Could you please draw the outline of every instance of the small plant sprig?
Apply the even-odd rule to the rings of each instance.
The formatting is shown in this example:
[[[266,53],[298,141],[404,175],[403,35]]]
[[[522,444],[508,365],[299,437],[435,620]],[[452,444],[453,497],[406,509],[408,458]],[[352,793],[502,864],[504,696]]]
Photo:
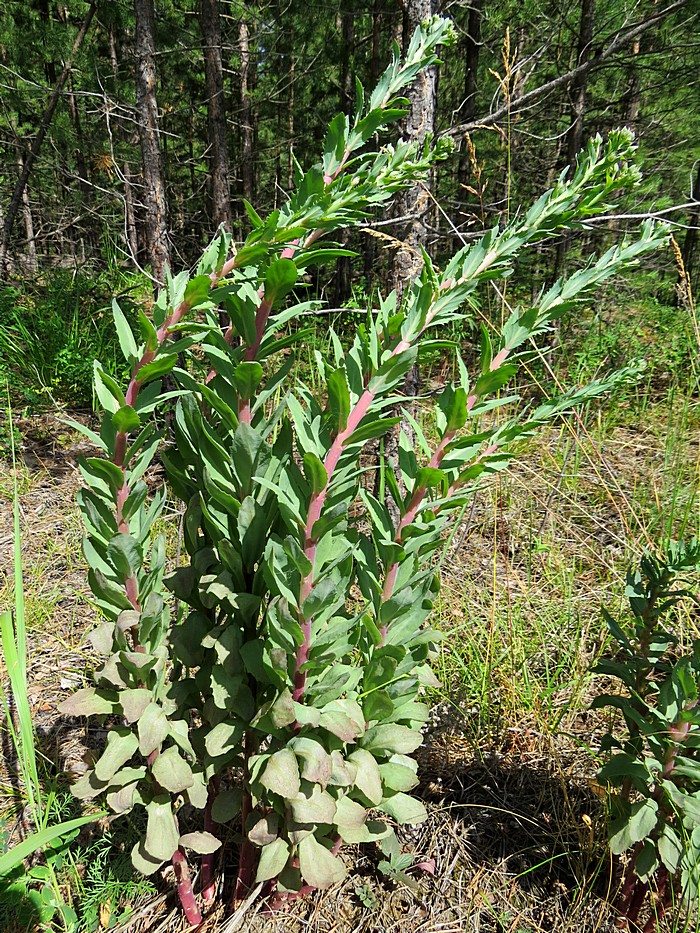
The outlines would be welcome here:
[[[193,926],[202,920],[190,877],[188,851],[200,854],[202,900],[215,897],[215,859],[226,822],[241,825],[235,898],[244,896],[257,883],[280,900],[340,881],[346,870],[339,853],[344,844],[380,842],[393,853],[393,823],[418,823],[426,817],[425,807],[409,793],[418,783],[415,759],[427,713],[421,690],[435,681],[429,665],[439,636],[426,624],[438,589],[433,555],[451,514],[492,474],[508,463],[513,443],[575,406],[610,392],[637,373],[634,366],[528,410],[503,392],[531,347],[557,317],[668,240],[666,229],[651,224],[542,293],[532,307],[515,309],[495,341],[483,331],[480,372],[473,380],[458,356],[459,379],[439,396],[434,414],[434,445],[415,422],[418,449],[401,433],[398,481],[385,469],[387,487],[400,512],[396,525],[384,504],[360,486],[362,449],[397,422],[386,414],[406,373],[435,330],[470,313],[465,305],[488,280],[508,274],[523,249],[608,208],[615,192],[638,181],[632,134],[622,130],[593,140],[568,172],[523,215],[458,252],[442,271],[425,255],[422,273],[401,304],[390,293],[346,348],[331,331],[331,354],[318,357],[318,389],[294,381],[294,355],[282,354],[306,335],[297,325],[310,304],[294,297],[300,271],[345,253],[316,243],[320,237],[363,219],[368,209],[424,175],[445,149],[406,143],[366,150],[374,135],[404,114],[407,103],[397,95],[453,35],[451,24],[437,16],[417,29],[403,61],[397,52],[368,102],[358,84],[356,115],[332,120],[321,162],[296,176],[296,190],[284,206],[264,220],[248,205],[251,232],[236,252],[223,232],[214,239],[194,273],[169,277],[151,319],[140,312],[138,338],[115,305],[115,324],[133,375],[125,391],[97,365],[95,386],[104,411],[100,433],[85,431],[105,454],[82,463],[86,487],[79,495],[91,589],[106,620],[90,634],[105,660],[95,674],[96,686],[83,689],[62,705],[70,715],[118,716],[101,757],[73,789],[80,798],[102,797],[117,814],[146,808],[146,834],[132,849],[133,864],[146,875],[172,861],[184,912]],[[150,498],[142,476],[158,451],[171,488],[186,505],[183,536],[188,562],[165,579],[165,544],[151,529],[165,502],[164,489]],[[160,387],[166,372],[175,380],[174,444],[166,443],[153,416],[174,396]],[[508,402],[516,413],[494,425],[490,412]],[[185,802],[197,828],[183,833],[179,816]],[[183,618],[170,618],[170,592],[187,608]],[[223,305],[232,323],[222,334],[218,311]],[[188,355],[188,368],[178,368],[178,354]]]
[[[638,569],[628,571],[626,593],[632,615],[631,623],[621,623],[604,610],[604,618],[618,650],[613,660],[602,659],[593,670],[618,680],[624,691],[620,694],[602,694],[593,701],[592,708],[612,707],[621,711],[626,731],[621,738],[610,731],[600,746],[609,757],[597,775],[600,783],[611,788],[609,836],[613,854],[630,853],[617,903],[620,929],[637,924],[646,902],[650,912],[643,929],[645,933],[653,933],[659,921],[673,904],[697,902],[700,884],[700,640],[693,644],[692,653],[677,657],[678,638],[668,625],[675,607],[684,597],[699,602],[685,580],[688,573],[700,569],[700,543],[695,539],[686,544],[671,544],[662,556],[644,555]]]

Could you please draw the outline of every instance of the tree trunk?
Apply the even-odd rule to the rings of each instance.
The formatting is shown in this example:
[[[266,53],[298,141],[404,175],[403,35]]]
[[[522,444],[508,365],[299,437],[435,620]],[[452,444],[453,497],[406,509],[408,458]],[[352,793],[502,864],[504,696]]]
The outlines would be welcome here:
[[[210,160],[212,219],[215,225],[223,225],[229,233],[232,228],[227,134],[222,65],[221,30],[219,11],[219,0],[201,0],[201,29],[204,42],[204,57],[206,89],[208,105],[208,141],[210,149]]]
[[[136,19],[136,109],[143,167],[143,198],[146,222],[147,246],[153,278],[161,285],[165,280],[165,271],[169,261],[169,247],[167,231],[165,188],[161,153],[156,94],[155,25],[154,0],[133,0]]]
[[[397,196],[395,210],[397,216],[413,215],[410,220],[402,223],[398,236],[405,246],[395,254],[393,271],[394,285],[400,298],[419,273],[422,262],[419,247],[425,243],[427,238],[426,218],[431,204],[425,182],[409,189]],[[420,73],[408,91],[409,111],[405,121],[404,134],[407,139],[422,142],[428,134],[434,133],[436,109],[437,67],[433,66]],[[403,27],[404,47],[417,26],[433,14],[432,0],[406,0],[404,7],[404,22]]]
[[[481,29],[483,6],[483,0],[472,0],[470,8],[466,35],[464,44],[465,60],[464,98],[459,113],[460,119],[469,123],[473,121],[476,115],[477,93],[477,80],[479,57],[481,45]],[[470,161],[466,146],[463,146],[460,155],[458,174],[458,181],[463,184],[468,183],[470,172]]]
[[[426,220],[431,204],[428,192],[429,184],[425,182],[410,188],[398,196],[395,203],[396,217],[412,215],[410,220],[401,222],[398,235],[404,245],[395,254],[393,266],[393,283],[399,301],[418,275],[422,266],[420,247],[425,245],[427,238]],[[404,137],[421,143],[427,135],[434,133],[436,112],[437,68],[433,66],[420,73],[408,91],[409,110],[404,127]],[[403,7],[403,46],[405,49],[415,28],[433,14],[432,0],[405,0]],[[398,435],[395,430],[384,438],[384,461],[387,469],[395,469],[398,456]],[[417,396],[420,386],[420,372],[416,363],[407,375],[403,388],[403,393],[409,400]],[[387,496],[386,503],[395,524],[399,518],[392,499]],[[400,427],[410,438],[413,432],[407,419],[403,418]]]
[[[8,206],[0,249],[0,272],[4,270],[12,230],[20,205],[24,203],[24,191],[48,130],[62,91],[72,67],[73,61],[79,50],[88,31],[96,10],[96,5],[93,1],[90,6],[52,93],[42,118],[39,130],[26,157],[23,161],[23,167]]]
[[[374,0],[372,24],[372,41],[370,58],[369,81],[369,87],[374,89],[380,74],[380,49],[383,20],[383,0]],[[371,293],[375,274],[375,264],[377,252],[375,238],[367,234],[364,243],[364,274],[367,293]]]
[[[341,110],[347,115],[351,115],[353,111],[354,97],[354,84],[352,68],[352,56],[355,36],[353,0],[343,0],[340,15],[342,20],[340,30],[342,39],[340,79],[340,102]],[[341,307],[351,295],[352,287],[352,264],[351,257],[341,257],[337,260],[333,288],[333,299],[336,307]],[[348,232],[344,231],[340,239],[341,245],[346,248],[350,242]]]
[[[573,165],[577,154],[581,148],[583,137],[583,129],[587,95],[588,79],[588,74],[584,73],[576,77],[572,82],[570,92],[570,110],[571,124],[567,132],[567,161],[569,165]],[[582,0],[576,67],[583,65],[590,59],[592,52],[592,45],[595,15],[595,0]]]
[[[293,150],[295,127],[295,65],[294,42],[294,24],[292,19],[289,26],[289,49],[288,53],[289,63],[288,73],[289,89],[288,118],[288,125],[287,127],[288,137],[287,191],[291,192],[293,185],[293,173],[294,165]]]
[[[587,95],[588,72],[578,75],[573,79],[570,88],[570,123],[566,137],[566,155],[567,165],[573,167],[583,141],[583,129]],[[593,32],[595,13],[595,0],[581,0],[581,12],[576,62],[575,67],[586,64],[591,57]],[[565,236],[560,238],[556,248],[553,278],[555,281],[562,273],[569,244],[569,237]],[[554,328],[552,347],[554,349],[558,340],[559,321]]]
[[[22,190],[22,211],[25,229],[26,239],[26,270],[31,273],[36,273],[38,270],[38,265],[34,227],[28,188],[26,183]],[[24,168],[24,161],[18,143],[17,144],[17,161],[20,178]]]
[[[698,162],[694,182],[691,191],[691,200],[695,201],[696,205],[688,219],[688,226],[684,240],[682,251],[682,259],[687,277],[687,283],[681,283],[680,287],[687,287],[688,282],[693,284],[693,292],[697,292],[696,284],[693,274],[696,259],[698,240],[698,227],[700,223],[700,162]]]
[[[251,104],[249,94],[250,86],[250,63],[249,33],[247,21],[242,17],[239,27],[241,127],[242,146],[241,161],[242,194],[245,199],[252,203],[254,197],[253,133]]]
[[[623,100],[622,115],[622,122],[627,126],[636,130],[636,125],[638,120],[641,100],[641,83],[638,65],[638,59],[641,49],[641,38],[637,37],[632,44],[632,55],[629,65],[629,73],[628,86]]]
[[[125,157],[121,169],[121,178],[124,190],[123,200],[124,206],[124,225],[125,239],[131,260],[135,268],[139,267],[138,253],[139,249],[138,234],[131,168],[127,157]],[[119,75],[120,65],[115,26],[112,22],[109,27],[108,35],[109,55],[111,66],[113,82],[112,93],[117,97],[119,86]],[[124,129],[123,122],[116,112],[111,117],[115,126],[117,139],[123,142],[126,135]],[[113,156],[116,167],[117,157],[113,147]],[[112,108],[106,97],[105,107]]]
[[[125,220],[126,238],[133,263],[138,266],[138,240],[136,220],[133,197],[133,189],[131,177],[131,172],[128,160],[125,158],[122,169],[124,185],[124,198]]]

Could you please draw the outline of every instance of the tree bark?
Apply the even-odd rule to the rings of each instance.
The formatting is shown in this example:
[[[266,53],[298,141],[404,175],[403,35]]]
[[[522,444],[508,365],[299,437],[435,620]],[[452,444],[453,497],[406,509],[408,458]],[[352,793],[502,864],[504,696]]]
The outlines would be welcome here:
[[[694,183],[691,190],[691,200],[695,201],[696,205],[688,220],[688,227],[684,240],[682,251],[682,260],[689,281],[695,286],[695,279],[693,275],[697,252],[698,238],[698,228],[700,224],[700,161],[697,162]],[[693,291],[698,291],[694,286]]]
[[[135,0],[134,5],[136,20],[136,109],[143,167],[143,198],[146,222],[147,246],[153,279],[161,285],[165,280],[165,271],[169,261],[169,250],[165,188],[161,151],[156,92],[155,23],[154,0]]]
[[[479,57],[481,45],[481,28],[483,8],[483,0],[472,0],[470,8],[466,35],[464,44],[465,60],[464,98],[460,110],[460,116],[467,122],[472,122],[476,116],[477,92],[477,80]],[[470,172],[470,159],[465,147],[463,147],[460,156],[458,174],[458,181],[463,184],[468,183]]]
[[[380,52],[382,28],[384,20],[383,9],[383,0],[374,0],[372,24],[372,41],[370,57],[369,82],[369,88],[375,87],[380,74]],[[364,268],[365,286],[368,294],[371,292],[375,275],[375,264],[377,252],[375,238],[368,235],[365,238],[363,251],[364,259]]]
[[[22,191],[22,211],[25,229],[26,239],[26,268],[29,273],[36,273],[38,270],[38,263],[34,227],[28,188],[26,184]],[[18,143],[17,146],[17,160],[19,172],[21,177],[24,166],[22,155]]]
[[[405,246],[395,254],[393,271],[394,285],[400,298],[419,273],[422,262],[419,247],[425,243],[427,238],[426,218],[431,203],[426,189],[428,185],[424,182],[409,189],[398,196],[395,203],[396,216],[413,215],[412,219],[404,224],[399,235]],[[409,111],[405,121],[404,134],[407,139],[422,143],[426,136],[433,133],[435,128],[437,77],[437,67],[433,66],[420,73],[408,91]],[[432,15],[433,9],[432,0],[406,0],[403,7],[404,13],[403,33],[404,47],[417,26]]]
[[[577,154],[581,148],[582,142],[588,83],[588,72],[579,72],[572,80],[570,92],[570,113],[571,123],[567,133],[567,161],[569,165],[573,165]],[[587,63],[591,57],[595,15],[595,0],[582,0],[576,63],[576,69]]]
[[[393,266],[393,283],[399,302],[420,272],[422,265],[420,247],[425,245],[428,231],[426,221],[431,204],[429,196],[429,184],[426,180],[422,185],[413,186],[398,196],[395,202],[396,216],[413,215],[411,220],[403,223],[398,235],[404,245],[395,254]],[[433,134],[435,127],[437,82],[437,67],[433,66],[420,73],[408,91],[409,111],[404,124],[404,137],[422,143],[428,134]],[[415,28],[434,13],[432,0],[405,0],[403,7],[403,47],[405,48]],[[384,462],[387,469],[395,469],[398,456],[398,434],[396,430],[384,437]],[[418,364],[414,364],[406,377],[402,393],[410,400],[418,394],[420,386],[420,376]],[[396,525],[398,514],[392,499],[386,496],[386,504]],[[405,417],[400,427],[410,438],[413,430]]]
[[[73,44],[71,51],[60,74],[43,115],[39,129],[30,149],[23,161],[23,167],[8,206],[0,249],[0,271],[4,271],[12,230],[20,205],[24,203],[24,191],[47,133],[62,91],[71,70],[75,58],[87,34],[96,10],[96,3],[92,2]]]
[[[222,225],[230,232],[232,228],[232,214],[231,210],[227,130],[223,80],[221,38],[221,28],[219,12],[219,0],[201,0],[200,22],[204,45],[205,80],[208,106],[208,130],[210,153],[211,199],[213,223],[217,226]]]
[[[121,178],[124,190],[123,200],[124,206],[124,225],[125,239],[131,260],[135,267],[139,266],[138,256],[139,246],[138,231],[133,189],[132,174],[128,158],[125,156],[121,169]],[[109,56],[111,65],[113,84],[113,94],[117,97],[119,86],[119,75],[120,67],[115,24],[111,22],[108,32]],[[113,113],[112,117],[116,128],[117,139],[123,142],[126,135],[121,117]],[[111,109],[111,104],[105,98],[105,107]],[[113,157],[116,166],[117,158],[113,148]]]
[[[347,115],[351,115],[354,108],[354,82],[352,68],[352,54],[354,50],[355,33],[354,22],[354,10],[352,0],[343,0],[340,13],[341,18],[340,31],[342,39],[340,79],[340,102],[341,110]],[[333,288],[334,303],[336,307],[341,307],[351,295],[352,287],[352,264],[351,257],[341,257],[337,260]],[[350,242],[348,232],[344,231],[340,238],[341,245],[346,248]]]
[[[588,72],[578,72],[572,80],[570,88],[570,123],[566,137],[566,164],[573,167],[582,145],[588,81]],[[579,68],[588,63],[591,56],[595,10],[595,0],[581,0],[581,14],[575,67]],[[559,278],[565,263],[570,241],[570,236],[563,236],[559,240],[556,248],[553,279]],[[556,348],[561,321],[557,321],[554,327],[551,349]]]
[[[253,132],[251,103],[249,93],[251,60],[250,55],[248,23],[242,16],[239,27],[240,82],[241,138],[242,136],[241,166],[242,192],[244,198],[250,202],[254,200]]]

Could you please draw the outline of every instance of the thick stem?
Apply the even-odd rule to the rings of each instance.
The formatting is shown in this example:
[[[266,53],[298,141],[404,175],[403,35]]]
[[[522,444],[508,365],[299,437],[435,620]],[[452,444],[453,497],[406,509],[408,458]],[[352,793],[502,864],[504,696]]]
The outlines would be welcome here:
[[[238,872],[234,892],[234,904],[246,897],[252,888],[254,882],[257,862],[257,854],[255,848],[248,838],[247,833],[247,822],[252,809],[252,799],[249,788],[249,761],[254,752],[253,737],[249,729],[245,735],[244,748],[243,793],[241,811],[241,824],[242,842],[240,851]]]
[[[642,907],[648,891],[648,884],[637,879],[634,891],[630,901],[629,907],[626,913],[626,918],[629,923],[636,923],[639,913]]]
[[[667,908],[670,902],[670,890],[666,890],[669,882],[669,873],[664,865],[656,872],[656,888],[652,912],[643,929],[643,933],[655,933],[657,923],[662,919]]]
[[[214,899],[216,891],[215,866],[216,860],[216,853],[207,853],[202,856],[201,867],[202,896],[205,903],[210,903]],[[207,804],[204,813],[204,831],[217,836],[217,826],[212,817],[212,807],[219,791],[220,782],[218,777],[213,777],[209,783]]]
[[[250,362],[255,360],[261,344],[267,322],[272,309],[272,301],[263,297],[258,309],[256,316],[256,336],[254,341],[246,350],[244,356],[245,361]]]
[[[303,605],[313,589],[313,566],[315,558],[317,539],[314,535],[314,527],[320,517],[333,474],[339,461],[345,444],[357,428],[367,413],[375,397],[374,392],[367,387],[349,414],[345,429],[337,434],[323,462],[327,477],[326,485],[320,492],[312,494],[305,524],[304,552],[311,565],[311,569],[301,582],[300,595],[299,620],[305,640],[297,651],[295,667],[293,699],[298,702],[303,695],[306,683],[306,672],[301,669],[308,660],[311,646],[312,626],[312,619],[306,619],[303,612]]]
[[[419,508],[427,492],[427,487],[418,486],[415,490],[407,508],[397,527],[394,540],[399,546],[403,543],[405,532],[415,520]],[[428,464],[429,469],[438,469],[444,457],[448,445],[454,437],[456,432],[451,430],[446,432],[432,456]],[[396,562],[387,569],[381,601],[386,602],[393,594],[399,563]],[[387,634],[382,630],[383,637]]]
[[[186,917],[191,926],[199,926],[202,922],[202,916],[194,896],[188,864],[183,850],[179,848],[173,855],[172,862],[175,872],[177,883],[178,895]]]
[[[626,869],[621,889],[617,901],[617,909],[622,916],[626,916],[630,900],[634,891],[636,882],[636,876],[634,871],[636,858],[642,847],[642,843],[637,843],[633,849],[629,862]]]

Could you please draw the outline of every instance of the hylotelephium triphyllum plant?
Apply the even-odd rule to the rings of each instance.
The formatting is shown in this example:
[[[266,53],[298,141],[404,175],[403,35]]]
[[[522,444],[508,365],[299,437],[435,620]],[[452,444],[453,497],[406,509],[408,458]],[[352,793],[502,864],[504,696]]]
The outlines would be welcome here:
[[[401,383],[421,348],[448,322],[465,318],[483,282],[508,274],[522,250],[609,208],[612,192],[638,182],[632,137],[626,130],[592,140],[571,174],[566,172],[526,213],[458,252],[441,272],[425,254],[422,272],[399,306],[391,293],[359,328],[349,349],[331,332],[332,354],[318,360],[320,387],[316,392],[294,381],[294,357],[280,353],[305,336],[291,325],[314,304],[295,300],[299,272],[346,252],[316,245],[320,237],[363,220],[368,209],[424,176],[447,147],[405,143],[366,149],[373,137],[405,114],[406,101],[397,96],[454,36],[450,22],[437,17],[418,28],[403,59],[395,55],[367,103],[359,83],[355,117],[337,116],[328,129],[322,163],[296,175],[296,189],[285,205],[264,220],[248,205],[252,231],[236,251],[228,234],[218,233],[191,277],[186,271],[166,281],[151,318],[139,312],[140,333],[134,336],[118,306],[113,309],[120,342],[134,373],[125,391],[96,364],[96,390],[104,410],[100,433],[86,432],[104,454],[81,464],[86,485],[78,497],[86,528],[85,550],[95,602],[107,619],[92,632],[93,645],[107,657],[90,686],[63,703],[65,713],[117,717],[102,755],[73,790],[81,798],[101,797],[117,813],[145,806],[148,829],[132,853],[135,867],[148,874],[172,860],[185,913],[193,925],[202,919],[190,878],[187,850],[200,854],[203,901],[215,897],[214,858],[230,820],[241,826],[236,898],[260,883],[279,899],[327,886],[345,876],[341,846],[379,841],[392,853],[394,823],[418,823],[426,817],[423,804],[409,794],[418,782],[413,758],[427,714],[420,690],[436,681],[428,665],[438,637],[427,622],[438,587],[432,559],[450,517],[488,476],[508,464],[509,446],[558,414],[607,392],[635,373],[630,369],[493,424],[492,411],[518,398],[501,392],[512,380],[533,339],[545,334],[554,319],[666,241],[666,231],[652,224],[541,294],[533,307],[515,310],[495,340],[483,331],[480,373],[472,380],[458,355],[459,380],[440,394],[433,418],[437,442],[432,445],[414,421],[418,449],[401,433],[398,479],[386,469],[387,488],[401,515],[395,526],[386,507],[360,485],[362,450],[399,420],[388,416]],[[164,488],[151,497],[142,476],[157,453],[162,458],[171,490],[186,503],[183,538],[189,562],[166,579],[164,536],[150,533],[167,497]],[[171,444],[157,425],[157,413],[174,396],[160,385],[165,373],[172,373],[178,398]],[[197,829],[182,833],[178,813],[183,802],[203,813]],[[190,610],[183,618],[171,619],[169,591]],[[223,306],[232,322],[222,334],[217,311]],[[188,354],[188,372],[178,367],[178,354]]]
[[[634,620],[626,625],[604,612],[605,620],[619,651],[613,659],[602,659],[594,670],[619,680],[623,693],[599,695],[592,708],[612,707],[621,711],[627,732],[621,738],[610,732],[604,737],[602,748],[608,759],[598,773],[599,782],[611,788],[610,847],[614,854],[630,853],[617,903],[620,928],[637,927],[639,916],[646,902],[650,910],[643,932],[652,933],[670,906],[697,902],[700,878],[700,641],[694,642],[691,653],[678,657],[678,637],[666,627],[678,602],[685,597],[698,601],[682,577],[700,568],[700,543],[696,539],[686,544],[672,544],[662,556],[644,555],[638,569],[628,572],[626,593]]]

